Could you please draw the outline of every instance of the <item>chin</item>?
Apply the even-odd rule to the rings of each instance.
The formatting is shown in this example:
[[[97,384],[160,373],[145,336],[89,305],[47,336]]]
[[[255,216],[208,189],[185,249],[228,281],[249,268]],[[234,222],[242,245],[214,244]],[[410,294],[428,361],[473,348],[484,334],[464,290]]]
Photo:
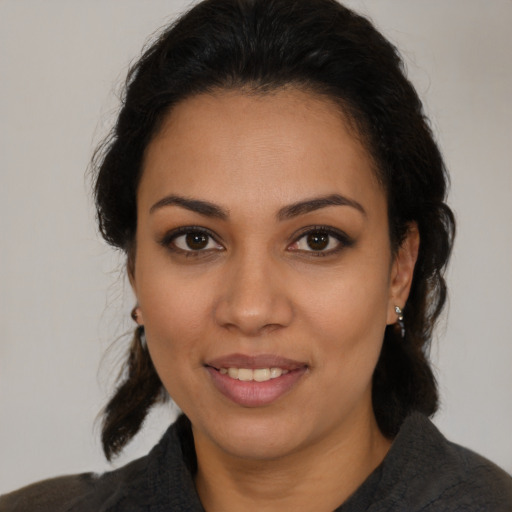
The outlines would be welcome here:
[[[308,437],[304,423],[292,421],[291,415],[273,415],[269,417],[268,411],[245,409],[242,415],[225,414],[215,422],[192,422],[196,443],[198,436],[211,442],[223,452],[231,456],[244,459],[263,460],[276,459],[288,455],[307,442]]]
[[[289,429],[275,430],[270,432],[265,429],[251,429],[250,431],[240,432],[231,432],[221,440],[223,445],[218,444],[224,451],[234,457],[258,461],[277,459],[284,457],[292,453],[299,448],[298,442],[302,436],[298,436]]]

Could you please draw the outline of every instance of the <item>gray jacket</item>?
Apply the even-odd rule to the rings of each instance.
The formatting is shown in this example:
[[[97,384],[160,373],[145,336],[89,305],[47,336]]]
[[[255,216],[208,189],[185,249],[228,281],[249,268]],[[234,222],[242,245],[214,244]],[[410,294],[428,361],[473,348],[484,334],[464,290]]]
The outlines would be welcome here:
[[[466,449],[447,441],[426,416],[416,413],[407,418],[384,461],[348,500],[334,512],[387,512],[391,511],[410,512],[512,512],[512,477],[489,461]],[[196,469],[196,462],[191,429],[187,417],[181,416],[169,429],[156,447],[147,455],[117,470],[100,475],[88,474],[66,476],[40,482],[0,497],[0,512],[204,512],[194,486],[193,475]]]

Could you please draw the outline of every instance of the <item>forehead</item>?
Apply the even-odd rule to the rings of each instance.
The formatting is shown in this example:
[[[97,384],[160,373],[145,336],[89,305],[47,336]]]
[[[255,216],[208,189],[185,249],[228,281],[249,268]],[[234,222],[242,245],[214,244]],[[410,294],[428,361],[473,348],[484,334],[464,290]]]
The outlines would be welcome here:
[[[139,201],[158,200],[158,196],[174,193],[207,199],[231,206],[250,202],[272,204],[275,208],[307,196],[340,193],[358,196],[383,194],[373,169],[373,161],[338,105],[325,97],[295,89],[286,89],[264,94],[252,94],[236,91],[197,95],[178,104],[165,119],[159,132],[147,147],[139,193]]]

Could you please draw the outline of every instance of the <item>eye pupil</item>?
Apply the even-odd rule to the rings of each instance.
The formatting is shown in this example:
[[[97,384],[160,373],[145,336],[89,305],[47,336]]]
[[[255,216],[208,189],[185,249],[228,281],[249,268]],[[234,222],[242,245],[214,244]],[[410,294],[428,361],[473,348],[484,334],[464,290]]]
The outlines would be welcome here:
[[[324,249],[328,246],[329,242],[329,234],[322,232],[316,232],[310,233],[307,237],[307,243],[310,249],[316,251],[320,251]]]
[[[186,236],[186,243],[189,248],[193,250],[197,250],[204,249],[208,244],[208,236],[204,234],[195,232],[197,233],[188,233]]]

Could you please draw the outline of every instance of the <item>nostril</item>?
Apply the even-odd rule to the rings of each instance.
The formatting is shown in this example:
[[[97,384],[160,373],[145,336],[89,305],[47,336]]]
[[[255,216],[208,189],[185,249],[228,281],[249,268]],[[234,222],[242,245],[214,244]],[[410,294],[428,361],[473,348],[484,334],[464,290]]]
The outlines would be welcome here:
[[[218,301],[214,309],[215,320],[217,324],[230,331],[236,330],[247,336],[253,336],[268,333],[289,325],[293,317],[292,303],[289,297],[289,287],[283,281],[282,272],[278,273],[274,267],[268,269],[253,257],[250,261],[236,265],[234,262],[228,274],[223,276],[224,280],[219,285]]]

